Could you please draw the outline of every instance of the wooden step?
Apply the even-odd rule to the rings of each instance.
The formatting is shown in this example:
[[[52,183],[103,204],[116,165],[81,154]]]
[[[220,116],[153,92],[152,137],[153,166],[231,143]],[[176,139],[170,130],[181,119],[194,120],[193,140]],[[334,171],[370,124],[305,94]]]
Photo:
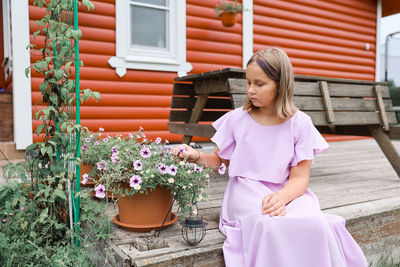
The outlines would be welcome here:
[[[390,256],[396,260],[400,259],[400,180],[374,140],[368,139],[354,141],[334,142],[330,143],[331,148],[326,152],[318,156],[312,167],[310,188],[319,198],[322,210],[327,213],[336,214],[342,216],[346,219],[346,227],[361,247],[371,265],[375,266],[382,256]],[[111,255],[104,252],[106,247],[116,257],[116,261],[108,266],[223,266],[222,245],[225,237],[218,230],[218,216],[224,190],[227,180],[227,176],[219,176],[212,180],[208,192],[210,201],[201,203],[199,213],[208,220],[207,234],[204,239],[198,246],[192,247],[186,245],[181,235],[181,225],[177,223],[162,232],[161,236],[168,241],[170,247],[148,251],[139,251],[132,245],[133,239],[144,234],[126,231],[112,224],[113,230],[111,238],[102,249],[97,247],[97,251],[104,255]],[[110,217],[117,213],[117,206],[110,204],[107,211]],[[395,147],[400,150],[400,141],[393,141]],[[208,147],[208,152],[214,149]]]

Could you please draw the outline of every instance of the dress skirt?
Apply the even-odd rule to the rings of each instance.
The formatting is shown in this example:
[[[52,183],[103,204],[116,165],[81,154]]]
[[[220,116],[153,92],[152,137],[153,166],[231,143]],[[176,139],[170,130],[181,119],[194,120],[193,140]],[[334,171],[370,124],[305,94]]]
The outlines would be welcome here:
[[[287,204],[285,216],[277,217],[262,214],[262,201],[265,196],[281,189],[285,183],[279,184],[239,177],[231,177],[226,189],[221,210],[220,223],[220,231],[227,237],[223,246],[223,250],[226,266],[231,267],[243,266],[248,267],[364,267],[369,266],[361,249],[345,228],[345,221],[342,217],[323,213],[320,209],[319,201],[313,192],[307,189],[306,193]]]

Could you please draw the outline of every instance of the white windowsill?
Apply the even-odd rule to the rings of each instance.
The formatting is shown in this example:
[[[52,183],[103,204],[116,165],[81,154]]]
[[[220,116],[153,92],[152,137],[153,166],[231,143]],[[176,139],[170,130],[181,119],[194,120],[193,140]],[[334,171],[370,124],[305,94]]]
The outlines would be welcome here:
[[[126,73],[126,69],[149,70],[161,71],[172,72],[177,72],[179,77],[184,76],[193,69],[192,65],[188,62],[180,63],[175,60],[169,59],[158,59],[157,62],[149,60],[135,61],[131,60],[134,58],[127,56],[126,58],[116,57],[114,56],[109,59],[108,62],[110,66],[116,69],[116,73],[122,78]]]

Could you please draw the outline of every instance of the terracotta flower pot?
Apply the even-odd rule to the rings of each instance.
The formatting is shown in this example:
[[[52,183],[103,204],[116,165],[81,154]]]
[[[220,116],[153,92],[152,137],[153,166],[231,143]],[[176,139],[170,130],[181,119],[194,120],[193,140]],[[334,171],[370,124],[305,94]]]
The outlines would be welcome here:
[[[96,184],[91,180],[89,180],[86,184],[82,184],[83,179],[83,175],[86,173],[89,174],[92,170],[94,167],[94,165],[92,164],[82,163],[80,167],[80,175],[81,175],[80,179],[81,183],[81,186],[90,187],[92,187]],[[96,178],[95,176],[94,179]]]
[[[220,16],[223,26],[227,27],[231,27],[235,25],[236,21],[236,17],[237,13],[231,12],[222,12]]]
[[[131,197],[120,197],[118,201],[119,215],[114,216],[114,222],[126,229],[139,232],[145,232],[160,228],[162,225],[165,218],[166,218],[164,225],[165,226],[171,225],[179,218],[169,210],[172,204],[173,198],[170,190],[164,187],[157,187],[156,189],[145,194],[140,194],[138,193]],[[132,189],[126,184],[122,185],[124,191],[127,188]]]

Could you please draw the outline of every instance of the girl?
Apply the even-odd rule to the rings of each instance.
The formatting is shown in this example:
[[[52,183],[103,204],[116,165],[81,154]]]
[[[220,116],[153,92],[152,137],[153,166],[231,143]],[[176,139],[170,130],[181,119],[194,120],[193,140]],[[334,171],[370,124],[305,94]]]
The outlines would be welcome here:
[[[278,48],[269,48],[255,53],[248,62],[246,71],[247,87],[247,97],[243,107],[230,111],[212,124],[216,131],[212,139],[218,148],[215,153],[205,154],[186,145],[182,145],[185,149],[174,148],[174,153],[181,158],[187,157],[189,161],[207,165],[211,168],[218,167],[222,163],[229,167],[229,180],[224,196],[220,217],[220,231],[227,237],[223,246],[224,257],[226,266],[269,267],[366,267],[367,262],[360,248],[345,228],[345,220],[341,217],[322,213],[317,197],[308,189],[310,168],[313,160],[317,154],[324,152],[329,146],[314,126],[309,116],[297,109],[293,103],[294,76],[290,60],[284,51]]]

